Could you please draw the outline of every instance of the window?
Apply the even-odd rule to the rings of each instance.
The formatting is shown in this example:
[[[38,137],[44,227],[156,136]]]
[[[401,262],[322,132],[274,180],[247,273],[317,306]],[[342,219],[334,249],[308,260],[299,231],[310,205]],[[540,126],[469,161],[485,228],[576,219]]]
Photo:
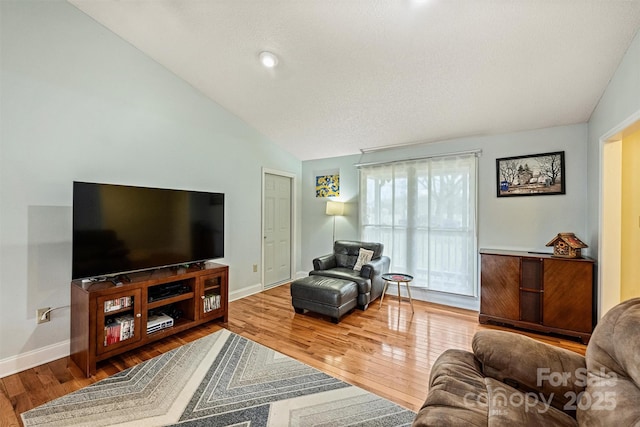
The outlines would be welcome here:
[[[476,256],[476,157],[473,153],[458,156],[442,157],[374,165],[360,167],[360,224],[361,240],[383,242],[385,255],[391,258],[391,271],[411,274],[414,278],[412,286],[424,287],[430,290],[472,296],[477,296],[475,265]]]

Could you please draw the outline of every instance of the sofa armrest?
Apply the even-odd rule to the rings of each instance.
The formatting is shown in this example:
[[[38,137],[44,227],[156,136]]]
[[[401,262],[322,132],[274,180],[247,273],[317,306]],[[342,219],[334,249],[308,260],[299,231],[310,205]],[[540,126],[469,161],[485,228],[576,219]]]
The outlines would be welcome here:
[[[336,268],[337,264],[336,262],[336,258],[334,254],[329,254],[313,259],[314,270],[327,270],[332,268]]]
[[[586,387],[586,366],[584,357],[574,352],[549,345],[516,333],[492,330],[482,330],[475,334],[472,343],[473,352],[482,365],[483,374],[524,392],[534,392],[540,397],[544,396],[546,400],[552,399],[551,405],[566,412],[571,412],[566,405],[576,405],[576,398]]]
[[[363,265],[360,271],[360,276],[366,278],[372,279],[376,277],[379,277],[383,274],[388,272],[390,261],[389,257],[383,256],[382,257],[372,260],[367,264]]]

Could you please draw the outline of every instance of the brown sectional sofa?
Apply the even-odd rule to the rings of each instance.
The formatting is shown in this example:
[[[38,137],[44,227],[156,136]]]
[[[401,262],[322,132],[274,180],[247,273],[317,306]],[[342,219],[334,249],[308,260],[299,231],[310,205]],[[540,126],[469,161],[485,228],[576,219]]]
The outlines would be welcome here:
[[[431,372],[429,393],[413,424],[414,427],[435,426],[640,426],[640,297],[620,303],[606,314],[595,329],[584,357],[573,352],[548,345],[515,333],[491,330],[477,331],[472,343],[473,353],[459,350],[447,350],[436,361]]]

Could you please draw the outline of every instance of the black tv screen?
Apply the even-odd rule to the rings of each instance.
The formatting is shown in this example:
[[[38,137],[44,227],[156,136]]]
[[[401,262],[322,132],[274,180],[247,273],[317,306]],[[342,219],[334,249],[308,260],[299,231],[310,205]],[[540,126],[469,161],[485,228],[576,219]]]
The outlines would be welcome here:
[[[76,279],[118,275],[148,269],[200,262],[224,257],[224,194],[203,192],[82,182],[73,182],[73,205],[72,278]]]

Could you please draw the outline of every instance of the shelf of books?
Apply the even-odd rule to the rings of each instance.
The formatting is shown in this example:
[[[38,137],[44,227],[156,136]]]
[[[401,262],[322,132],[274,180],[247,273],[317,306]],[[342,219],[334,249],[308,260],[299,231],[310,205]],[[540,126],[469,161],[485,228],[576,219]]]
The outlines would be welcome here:
[[[133,306],[134,300],[134,296],[126,296],[104,301],[104,313],[109,313],[117,311],[122,311],[129,308]]]
[[[106,324],[104,328],[104,347],[123,341],[127,340],[135,336],[135,320],[132,314],[124,314],[126,315],[109,317],[106,320]]]
[[[222,313],[222,314],[226,314],[227,295],[227,270],[219,271],[202,277],[199,290],[202,301],[200,314],[201,318],[214,318]]]
[[[221,308],[221,296],[216,293],[205,293],[203,301],[203,308],[204,314]]]
[[[98,312],[97,333],[97,352],[101,354],[109,352],[117,348],[128,345],[140,339],[141,335],[139,328],[140,317],[138,307],[140,303],[141,291],[137,289],[128,293],[99,297],[97,301]]]

